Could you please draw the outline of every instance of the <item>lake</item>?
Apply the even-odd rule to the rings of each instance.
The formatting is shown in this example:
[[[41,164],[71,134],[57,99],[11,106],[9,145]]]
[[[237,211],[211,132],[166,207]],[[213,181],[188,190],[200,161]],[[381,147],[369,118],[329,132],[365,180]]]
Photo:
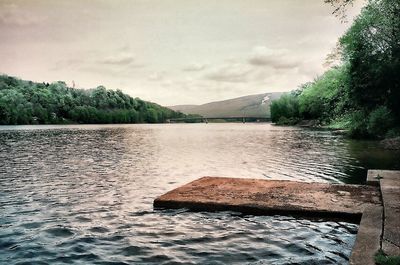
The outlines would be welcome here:
[[[267,123],[211,123],[203,124],[107,125],[25,126],[0,126],[0,263],[15,264],[242,264],[346,264],[359,226],[351,223],[301,219],[285,216],[251,216],[231,212],[209,213],[180,210],[153,210],[152,203],[155,198],[169,190],[203,176],[218,176],[340,183],[365,183],[367,168],[383,168],[400,169],[400,153],[381,149],[376,142],[350,140],[329,131],[274,126]]]

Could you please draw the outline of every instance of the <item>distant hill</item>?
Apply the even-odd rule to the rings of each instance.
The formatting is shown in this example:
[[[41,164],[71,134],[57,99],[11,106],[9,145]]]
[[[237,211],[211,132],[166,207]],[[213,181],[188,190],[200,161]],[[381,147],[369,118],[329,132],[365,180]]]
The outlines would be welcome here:
[[[270,117],[270,105],[271,101],[277,99],[284,93],[278,92],[268,93],[254,95],[250,95],[237,98],[220,101],[213,102],[200,105],[183,105],[169,106],[168,108],[187,114],[198,114],[204,117],[236,117],[240,116],[251,117]]]
[[[79,89],[68,87],[65,82],[43,83],[22,80],[8,75],[0,75],[0,125],[33,124],[96,123],[100,124],[109,123],[162,123],[172,118],[184,118],[185,115],[151,102],[144,101],[138,98],[133,98],[119,90],[110,90],[102,86],[92,89]]]

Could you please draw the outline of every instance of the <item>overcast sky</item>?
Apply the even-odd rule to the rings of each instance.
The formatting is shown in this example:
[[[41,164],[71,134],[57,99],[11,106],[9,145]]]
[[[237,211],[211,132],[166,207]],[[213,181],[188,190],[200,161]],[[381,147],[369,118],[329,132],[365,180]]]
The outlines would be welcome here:
[[[138,97],[165,105],[186,104],[195,104],[252,94],[279,91],[288,91],[294,89],[300,84],[311,80],[326,70],[323,66],[326,56],[335,46],[339,36],[348,28],[350,23],[344,24],[331,14],[333,9],[322,0],[140,0],[53,0],[0,0],[0,72],[29,80],[50,82],[62,80],[71,86],[74,79],[77,87],[90,88],[102,85],[114,89],[118,88],[134,97]],[[349,12],[357,15],[361,5],[360,1]]]

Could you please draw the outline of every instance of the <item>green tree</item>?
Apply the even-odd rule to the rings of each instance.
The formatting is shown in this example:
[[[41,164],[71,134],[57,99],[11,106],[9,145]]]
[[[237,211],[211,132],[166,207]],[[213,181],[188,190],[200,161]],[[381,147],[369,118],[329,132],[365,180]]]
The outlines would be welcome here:
[[[398,105],[400,100],[400,1],[386,0],[370,0],[345,34],[339,40],[339,49],[342,59],[342,65],[329,70],[312,82],[305,85],[291,95],[298,99],[299,115],[301,119],[317,119],[326,124],[339,124],[349,130],[350,135],[354,137],[383,137],[387,135],[394,136],[400,132],[400,109]],[[293,104],[286,96],[271,105],[271,114],[274,121],[282,117],[286,119],[297,119],[298,113],[288,111]],[[340,9],[345,8],[353,0],[325,0]]]
[[[298,98],[297,96],[290,93],[289,93],[282,95],[279,99],[272,102],[271,105],[270,109],[271,113],[271,118],[273,122],[277,122],[281,121],[283,123],[291,123],[299,119],[300,115],[299,110],[299,103]]]
[[[356,108],[362,109],[370,112],[381,105],[385,105],[393,112],[397,119],[400,119],[400,108],[398,108],[398,102],[400,102],[400,18],[400,1],[382,0],[370,0],[368,4],[354,22],[352,26],[340,40],[343,50],[343,59],[349,62],[350,72],[350,96]]]
[[[154,103],[144,101],[138,98],[133,98],[119,90],[115,91],[107,89],[103,86],[87,90],[70,88],[62,81],[55,82],[51,84],[45,83],[37,83],[30,81],[25,81],[5,75],[0,75],[0,124],[29,124],[33,123],[37,124],[56,123],[74,122],[79,123],[112,123],[165,122],[166,118],[181,117],[183,114],[163,107]]]

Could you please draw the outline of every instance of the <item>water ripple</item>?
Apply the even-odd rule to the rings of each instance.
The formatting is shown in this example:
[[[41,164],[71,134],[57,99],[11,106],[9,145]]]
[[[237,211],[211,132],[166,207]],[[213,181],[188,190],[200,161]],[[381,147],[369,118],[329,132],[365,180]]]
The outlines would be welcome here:
[[[374,143],[350,141],[329,132],[277,127],[266,124],[186,124],[178,125],[69,126],[7,126],[0,129],[0,263],[11,264],[214,264],[346,264],[357,232],[357,225],[339,222],[313,221],[280,216],[245,216],[232,212],[210,213],[196,213],[180,210],[153,211],[152,202],[155,197],[173,188],[205,175],[310,181],[361,183],[365,180],[366,169],[376,163],[399,168],[398,155],[378,149]],[[365,148],[375,156],[365,155]]]

